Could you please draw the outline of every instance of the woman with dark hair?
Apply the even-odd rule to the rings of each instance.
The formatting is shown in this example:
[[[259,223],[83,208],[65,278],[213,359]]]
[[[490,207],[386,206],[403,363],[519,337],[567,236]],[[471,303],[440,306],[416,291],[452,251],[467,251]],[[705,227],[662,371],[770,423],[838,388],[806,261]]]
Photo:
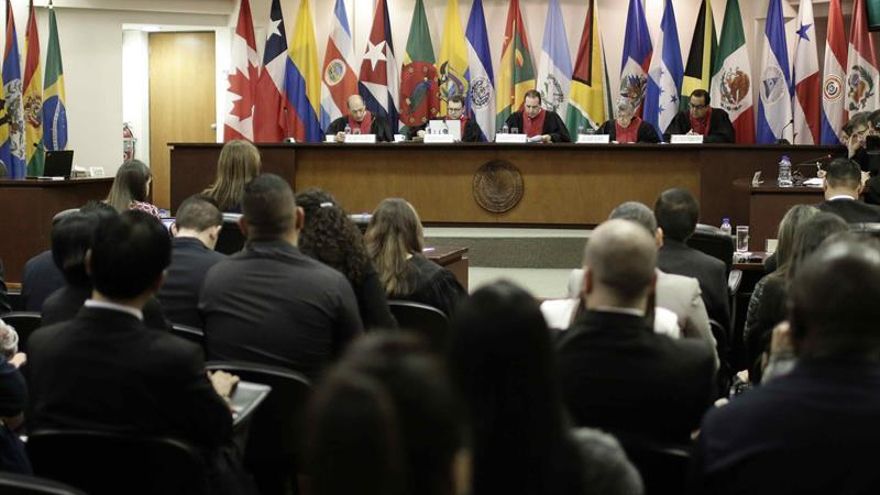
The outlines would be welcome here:
[[[473,494],[524,494],[533,495],[601,493],[641,493],[641,482],[636,471],[625,458],[617,444],[598,435],[581,434],[584,442],[600,442],[609,448],[585,448],[583,452],[616,452],[617,456],[604,455],[600,458],[584,459],[565,419],[550,334],[538,304],[530,294],[509,282],[502,281],[479,289],[460,305],[452,322],[453,333],[448,362],[453,383],[461,393],[470,415],[473,433],[474,472],[472,490]],[[605,479],[605,486],[585,486],[585,480]]]
[[[339,271],[349,280],[357,299],[360,315],[365,328],[396,328],[396,323],[389,309],[386,296],[375,269],[368,255],[361,232],[343,209],[339,207],[334,197],[319,189],[309,189],[296,195],[296,204],[305,211],[305,224],[299,234],[298,247],[305,254]]]
[[[405,199],[391,198],[382,201],[374,211],[366,231],[365,240],[368,253],[378,272],[380,281],[388,298],[409,300],[432,306],[451,316],[459,300],[467,293],[452,273],[423,256],[424,242],[422,225],[415,209]]]
[[[441,367],[419,339],[400,333],[376,332],[354,342],[337,365],[316,388],[307,410],[307,462],[311,493],[317,495],[454,495],[467,493],[469,458],[464,447],[464,432],[455,395]]]
[[[160,219],[160,213],[158,208],[147,201],[153,176],[148,166],[139,160],[131,160],[122,164],[117,173],[105,202],[112,206],[119,214],[130,209],[137,209],[148,213]]]
[[[218,161],[215,181],[200,194],[212,199],[222,212],[240,213],[245,185],[259,175],[261,168],[261,158],[258,149],[249,142],[241,140],[235,140],[226,143],[222,149]]]

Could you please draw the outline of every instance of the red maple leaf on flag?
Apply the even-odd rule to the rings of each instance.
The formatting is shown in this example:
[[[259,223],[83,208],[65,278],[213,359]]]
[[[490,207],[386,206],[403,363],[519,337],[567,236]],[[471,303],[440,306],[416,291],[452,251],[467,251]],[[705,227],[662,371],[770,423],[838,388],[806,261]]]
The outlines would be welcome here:
[[[240,120],[244,120],[252,116],[254,107],[254,98],[252,82],[257,80],[258,76],[258,69],[249,63],[248,70],[249,75],[245,75],[240,69],[236,69],[235,73],[228,76],[229,86],[229,91],[241,97],[233,102],[233,108],[230,114],[235,116]]]

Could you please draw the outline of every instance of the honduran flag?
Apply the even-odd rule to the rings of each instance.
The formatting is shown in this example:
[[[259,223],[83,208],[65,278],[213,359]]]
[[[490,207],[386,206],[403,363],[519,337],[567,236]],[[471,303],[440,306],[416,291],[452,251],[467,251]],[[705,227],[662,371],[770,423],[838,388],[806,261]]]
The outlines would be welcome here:
[[[819,108],[820,78],[812,4],[812,0],[801,0],[799,10],[797,22],[798,29],[792,78],[794,82],[794,96],[792,104],[794,123],[794,144],[802,144],[811,145],[819,143]]]
[[[480,128],[482,141],[494,141],[496,111],[495,84],[491,53],[489,45],[482,0],[474,0],[466,29],[466,35],[468,50],[468,70],[466,74],[469,88],[467,101],[470,112]]]
[[[791,81],[788,55],[785,37],[781,0],[770,0],[764,36],[764,44],[759,93],[759,102],[757,126],[757,143],[762,144],[771,144],[783,139],[791,143],[793,139],[791,97]]]
[[[319,142],[323,140],[323,133],[319,118],[319,110],[321,90],[321,77],[318,67],[318,58],[312,18],[310,11],[310,0],[301,0],[285,72],[285,93],[287,100],[285,128],[285,136],[294,138],[299,142]]]
[[[846,85],[846,110],[851,114],[864,111],[874,111],[880,107],[880,94],[878,86],[880,79],[874,46],[867,30],[867,19],[864,0],[855,0],[850,35],[847,60],[848,71]]]
[[[367,109],[374,114],[386,119],[393,132],[397,133],[400,124],[398,111],[399,85],[399,70],[394,51],[391,27],[386,0],[377,0],[372,27],[361,66],[359,88]]]
[[[257,52],[252,17],[249,0],[241,0],[237,24],[232,40],[232,61],[233,65],[228,76],[227,103],[227,110],[224,123],[224,141],[243,139],[253,141],[254,137],[253,124],[255,91],[259,73],[259,58]]]
[[[331,33],[328,40],[322,70],[322,94],[320,114],[322,129],[326,129],[332,121],[347,113],[347,97],[357,93],[357,74],[353,71],[354,63],[352,39],[344,0],[336,0],[331,23]]]
[[[284,129],[286,125],[284,111],[286,106],[285,85],[285,79],[288,60],[288,48],[283,17],[280,0],[273,0],[271,5],[270,18],[264,52],[263,65],[257,85],[256,94],[254,121],[254,133],[255,141],[262,142],[280,142],[284,137]]]
[[[684,74],[680,47],[672,1],[666,0],[657,44],[661,49],[653,52],[649,72],[649,76],[644,103],[644,120],[656,128],[658,135],[662,135],[678,112],[682,81]]]
[[[620,77],[620,95],[630,98],[635,104],[637,112],[641,112],[641,105],[644,100],[648,77],[648,69],[651,62],[653,49],[641,0],[630,0],[628,10]]]
[[[828,23],[824,63],[824,76],[822,84],[821,145],[839,145],[843,143],[841,132],[842,127],[847,119],[847,114],[844,101],[846,72],[844,68],[847,54],[847,46],[840,0],[830,0],[828,15]]]

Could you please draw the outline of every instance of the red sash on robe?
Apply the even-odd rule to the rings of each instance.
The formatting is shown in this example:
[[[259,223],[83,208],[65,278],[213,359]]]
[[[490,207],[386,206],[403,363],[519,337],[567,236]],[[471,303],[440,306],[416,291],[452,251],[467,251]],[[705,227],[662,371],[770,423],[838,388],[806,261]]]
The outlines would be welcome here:
[[[622,127],[615,119],[616,133],[616,141],[619,143],[634,143],[638,142],[638,131],[642,122],[641,117],[633,117],[630,123],[627,127]]]
[[[695,119],[689,112],[689,117],[692,130],[696,133],[705,136],[709,134],[711,121],[711,114],[712,110],[710,106],[707,111],[706,115],[703,120]]]
[[[531,118],[523,112],[523,125],[524,127],[523,132],[529,137],[543,134],[543,129],[546,115],[546,111],[542,108],[536,117]]]
[[[351,129],[353,133],[355,129],[359,129],[360,134],[371,134],[372,116],[371,112],[366,111],[363,120],[359,123],[354,120],[350,114],[348,117],[348,124]]]

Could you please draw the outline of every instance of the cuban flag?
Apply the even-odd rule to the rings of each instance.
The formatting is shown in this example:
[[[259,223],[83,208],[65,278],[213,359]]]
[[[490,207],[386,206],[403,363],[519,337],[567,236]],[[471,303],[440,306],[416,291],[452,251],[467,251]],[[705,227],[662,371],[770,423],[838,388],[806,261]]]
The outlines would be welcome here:
[[[770,0],[766,24],[759,92],[759,104],[757,124],[757,144],[772,144],[783,139],[793,143],[793,124],[791,100],[791,82],[782,11],[781,0]]]
[[[357,76],[353,69],[355,65],[354,61],[352,39],[344,0],[336,0],[331,23],[331,33],[327,43],[322,69],[322,94],[320,111],[321,125],[322,129],[326,129],[332,121],[347,113],[347,98],[357,92]]]
[[[628,11],[620,77],[620,95],[629,98],[635,102],[637,114],[641,112],[641,105],[644,99],[648,76],[648,69],[651,62],[653,49],[641,0],[630,0]]]
[[[483,141],[494,141],[496,109],[495,102],[495,86],[491,53],[488,38],[482,0],[474,0],[470,14],[465,34],[468,48],[468,70],[465,75],[469,87],[467,102],[469,111],[480,128]]]
[[[666,129],[678,112],[680,103],[681,85],[684,74],[681,52],[674,12],[671,0],[666,0],[657,43],[661,50],[652,53],[649,75],[644,103],[644,120],[653,125],[657,129],[658,135],[662,136]]]
[[[391,27],[386,0],[378,0],[377,2],[371,31],[361,65],[359,89],[367,109],[374,114],[386,118],[392,132],[397,133],[400,125],[398,109],[399,87],[399,71],[394,52]]]
[[[285,79],[288,60],[288,47],[280,0],[273,0],[271,6],[270,21],[267,27],[267,36],[264,53],[262,70],[257,84],[256,93],[254,123],[254,137],[256,142],[280,142],[284,137],[284,130],[286,126],[286,120],[284,110],[286,106],[285,85]]]
[[[822,84],[821,145],[843,145],[841,130],[847,118],[844,99],[846,71],[844,69],[847,53],[847,46],[840,0],[831,0],[829,5],[828,22],[824,63],[824,76]]]
[[[794,123],[794,144],[800,144],[811,145],[819,143],[819,113],[820,75],[819,71],[815,27],[812,5],[812,0],[801,0],[799,10],[797,22],[798,29],[792,78],[795,84],[794,97],[792,104]]]

